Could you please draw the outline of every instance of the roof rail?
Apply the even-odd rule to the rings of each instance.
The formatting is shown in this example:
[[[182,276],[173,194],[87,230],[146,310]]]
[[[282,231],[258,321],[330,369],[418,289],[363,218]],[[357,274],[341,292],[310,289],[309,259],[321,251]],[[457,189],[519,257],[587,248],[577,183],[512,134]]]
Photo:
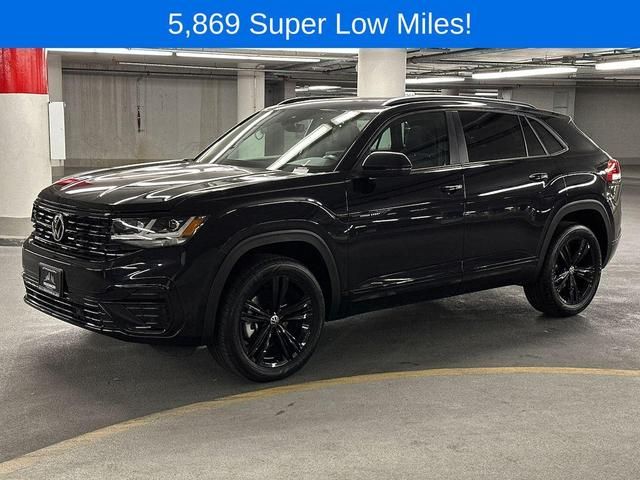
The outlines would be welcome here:
[[[417,95],[413,96],[409,96],[392,98],[384,102],[383,106],[392,106],[418,102],[438,101],[445,100],[453,101],[457,100],[470,101],[480,101],[502,103],[530,108],[535,108],[533,105],[526,103],[493,98],[489,98],[478,96],[438,95]]]
[[[338,97],[324,96],[309,96],[305,97],[295,97],[283,100],[276,105],[284,105],[302,102],[305,101],[312,100],[331,99],[336,98]]]

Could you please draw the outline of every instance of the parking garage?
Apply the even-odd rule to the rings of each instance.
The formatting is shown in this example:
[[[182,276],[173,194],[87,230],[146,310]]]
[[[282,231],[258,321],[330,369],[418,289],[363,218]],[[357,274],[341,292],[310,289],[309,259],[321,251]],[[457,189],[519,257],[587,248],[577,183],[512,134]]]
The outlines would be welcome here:
[[[414,476],[441,478],[517,477],[568,478],[637,478],[638,387],[640,380],[640,333],[638,322],[640,215],[640,86],[638,49],[464,49],[307,49],[303,50],[69,49],[3,49],[0,54],[0,234],[2,324],[0,390],[0,476],[8,478],[157,477],[255,478],[275,475],[308,478],[406,478]],[[545,316],[530,307],[520,286],[510,286],[353,315],[326,324],[315,353],[305,368],[291,377],[268,385],[252,383],[217,366],[205,347],[137,344],[103,336],[61,321],[24,304],[21,246],[32,231],[31,204],[45,186],[64,177],[82,178],[82,172],[175,159],[191,159],[235,125],[265,108],[293,98],[388,98],[438,96],[472,102],[503,100],[573,117],[575,123],[622,166],[623,235],[616,254],[604,271],[593,303],[579,315],[562,319]],[[380,258],[393,258],[394,252],[379,251]]]

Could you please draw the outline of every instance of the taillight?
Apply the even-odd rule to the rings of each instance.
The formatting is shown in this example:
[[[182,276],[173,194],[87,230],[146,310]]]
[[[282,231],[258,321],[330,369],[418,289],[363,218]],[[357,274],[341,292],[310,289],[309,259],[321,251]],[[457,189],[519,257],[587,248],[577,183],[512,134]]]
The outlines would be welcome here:
[[[621,168],[620,163],[616,160],[610,159],[605,170],[606,177],[606,181],[609,183],[620,182],[622,177],[621,176]]]
[[[73,177],[65,177],[55,182],[55,185],[63,185],[61,186],[68,185],[74,183],[76,183],[80,181],[80,179]]]

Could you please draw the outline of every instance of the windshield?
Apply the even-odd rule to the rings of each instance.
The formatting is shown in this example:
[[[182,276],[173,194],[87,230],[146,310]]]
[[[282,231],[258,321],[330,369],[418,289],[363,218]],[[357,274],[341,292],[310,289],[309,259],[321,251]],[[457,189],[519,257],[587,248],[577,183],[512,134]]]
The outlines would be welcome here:
[[[196,160],[198,162],[305,173],[332,171],[369,121],[378,113],[374,111],[343,110],[328,108],[316,108],[296,109],[265,110],[255,117],[233,129],[200,155]]]

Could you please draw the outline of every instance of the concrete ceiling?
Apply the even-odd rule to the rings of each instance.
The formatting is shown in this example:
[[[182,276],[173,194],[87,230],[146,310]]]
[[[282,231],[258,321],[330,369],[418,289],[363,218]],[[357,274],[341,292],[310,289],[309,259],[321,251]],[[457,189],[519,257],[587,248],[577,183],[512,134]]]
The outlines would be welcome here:
[[[240,68],[264,68],[268,79],[291,79],[301,87],[315,85],[334,85],[342,87],[345,93],[354,90],[357,74],[357,49],[234,49],[202,50],[160,50],[164,56],[154,55],[159,51],[111,51],[96,53],[90,51],[68,52],[49,52],[63,57],[63,69],[78,71],[129,71],[134,74],[142,72],[154,75],[195,75],[234,76]],[[596,49],[407,49],[407,75],[412,78],[429,77],[442,75],[464,76],[466,81],[449,85],[465,89],[490,89],[511,85],[619,85],[640,87],[640,69],[613,71],[597,71],[594,66],[596,62],[640,58],[640,48],[632,49],[600,48]],[[478,81],[470,78],[473,72],[513,69],[543,65],[557,65],[578,67],[578,73],[549,77],[537,77],[507,80]],[[411,87],[417,91],[428,91],[433,85]],[[222,58],[199,58],[198,54],[218,55]],[[437,88],[447,88],[448,84],[438,84]]]

